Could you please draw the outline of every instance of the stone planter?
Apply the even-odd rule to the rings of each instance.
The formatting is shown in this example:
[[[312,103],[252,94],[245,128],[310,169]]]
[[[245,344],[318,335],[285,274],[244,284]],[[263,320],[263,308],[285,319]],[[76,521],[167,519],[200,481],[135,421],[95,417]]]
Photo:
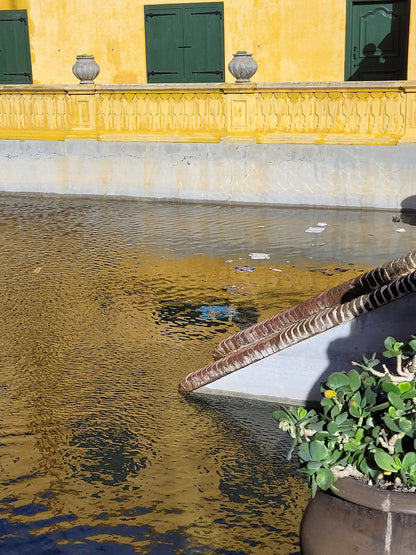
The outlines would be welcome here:
[[[237,83],[245,82],[249,82],[251,78],[256,72],[258,67],[256,61],[252,58],[252,54],[249,54],[245,51],[239,51],[235,54],[233,54],[234,58],[230,62],[228,65],[228,69],[235,78]]]
[[[99,65],[95,61],[93,56],[80,55],[76,57],[76,61],[72,67],[72,71],[75,76],[80,80],[80,84],[90,84],[94,83],[94,79],[99,75],[100,69]]]
[[[307,507],[302,520],[300,536],[303,555],[349,555],[353,554],[366,555],[411,555],[415,553],[416,539],[416,493],[404,493],[372,487],[351,478],[341,478],[334,483],[339,490],[339,494],[318,491]]]

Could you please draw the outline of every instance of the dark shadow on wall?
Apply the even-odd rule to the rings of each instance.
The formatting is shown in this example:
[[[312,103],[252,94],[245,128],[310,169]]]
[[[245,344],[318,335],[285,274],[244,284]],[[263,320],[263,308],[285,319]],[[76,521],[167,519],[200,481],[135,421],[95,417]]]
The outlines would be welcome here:
[[[373,43],[368,43],[363,50],[363,60],[359,63],[357,68],[349,80],[355,81],[368,80],[377,80],[384,79],[385,67],[385,60],[383,51],[381,49],[381,43],[377,48],[377,45]]]
[[[400,221],[406,224],[411,225],[416,225],[416,194],[406,198],[401,202],[401,208],[400,213],[396,219],[395,215],[393,218],[394,221]]]

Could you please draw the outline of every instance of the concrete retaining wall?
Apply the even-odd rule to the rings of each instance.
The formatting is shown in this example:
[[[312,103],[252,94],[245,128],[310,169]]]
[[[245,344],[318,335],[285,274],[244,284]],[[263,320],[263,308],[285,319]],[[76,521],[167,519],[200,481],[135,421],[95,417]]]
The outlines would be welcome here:
[[[320,206],[399,209],[405,204],[407,208],[416,208],[416,201],[410,197],[416,194],[416,144],[377,145],[258,144],[224,142],[216,143],[106,142],[85,139],[69,141],[0,140],[0,190],[4,192],[33,192],[86,195],[97,194],[159,199]]]

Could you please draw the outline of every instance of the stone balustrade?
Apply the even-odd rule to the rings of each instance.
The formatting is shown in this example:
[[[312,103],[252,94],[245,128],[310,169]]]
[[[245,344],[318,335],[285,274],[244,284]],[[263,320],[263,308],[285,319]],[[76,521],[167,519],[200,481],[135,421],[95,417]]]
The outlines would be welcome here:
[[[40,85],[18,85],[0,86],[0,139],[62,140],[87,138],[105,141],[202,142],[221,142],[331,144],[392,144],[416,141],[416,82],[405,82],[282,83],[257,84],[253,83],[230,84],[102,85],[50,86]]]

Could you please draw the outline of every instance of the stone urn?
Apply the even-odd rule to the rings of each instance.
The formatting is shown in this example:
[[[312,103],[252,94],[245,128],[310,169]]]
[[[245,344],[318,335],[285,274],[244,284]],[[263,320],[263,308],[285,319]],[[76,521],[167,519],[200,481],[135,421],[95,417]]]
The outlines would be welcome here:
[[[237,53],[233,54],[233,58],[228,65],[229,72],[236,78],[237,83],[245,82],[249,82],[251,78],[257,70],[258,66],[256,62],[252,57],[252,54],[250,54],[245,51],[238,51]]]
[[[368,485],[352,478],[339,478],[334,484],[340,491],[336,494],[319,490],[307,506],[302,520],[300,532],[302,555],[349,555],[353,554],[364,555],[389,554],[394,555],[411,555],[415,553],[416,539],[416,494],[383,489]]]
[[[98,75],[100,71],[100,66],[96,63],[93,55],[76,55],[76,61],[72,67],[72,71],[75,76],[80,80],[80,84],[90,84],[94,83],[94,80]]]

